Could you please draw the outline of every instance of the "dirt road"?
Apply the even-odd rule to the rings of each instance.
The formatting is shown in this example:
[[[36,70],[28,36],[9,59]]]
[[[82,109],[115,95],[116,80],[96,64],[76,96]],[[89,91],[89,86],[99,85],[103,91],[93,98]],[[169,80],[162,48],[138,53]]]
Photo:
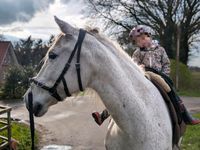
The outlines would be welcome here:
[[[64,102],[61,102],[56,105],[51,107],[47,113],[42,117],[34,119],[37,124],[37,128],[42,132],[42,138],[41,143],[43,147],[43,145],[54,144],[67,145],[72,146],[72,150],[105,150],[104,145],[104,138],[106,134],[109,119],[100,127],[94,122],[92,116],[91,118],[91,113],[95,110],[100,111],[104,109],[104,107],[99,98],[96,94],[74,97],[66,99]],[[28,113],[23,103],[4,103],[4,105],[8,105],[13,107],[12,114],[12,118],[18,118],[24,120],[28,120]],[[194,113],[196,112],[200,112],[200,98],[183,97],[184,102],[189,110]]]

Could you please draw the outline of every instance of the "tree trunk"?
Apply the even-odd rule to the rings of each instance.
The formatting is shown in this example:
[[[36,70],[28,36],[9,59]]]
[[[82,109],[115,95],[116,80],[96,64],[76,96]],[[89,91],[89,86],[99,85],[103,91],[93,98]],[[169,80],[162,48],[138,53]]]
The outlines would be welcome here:
[[[187,36],[181,36],[182,40],[181,38],[182,41],[180,47],[180,52],[181,50],[180,55],[180,60],[183,64],[187,65],[189,54],[189,48]]]
[[[173,40],[174,34],[174,30],[172,26],[173,25],[168,25],[164,30],[164,32],[160,34],[160,40],[161,46],[163,46],[165,48],[166,52],[168,55],[168,57],[173,59],[175,58],[174,55],[174,49],[175,51],[174,47],[175,43]]]

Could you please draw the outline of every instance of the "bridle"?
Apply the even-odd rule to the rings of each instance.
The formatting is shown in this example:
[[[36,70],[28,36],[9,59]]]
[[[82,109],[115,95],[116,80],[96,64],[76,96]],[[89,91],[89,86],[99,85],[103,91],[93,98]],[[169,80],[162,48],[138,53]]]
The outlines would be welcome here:
[[[51,87],[49,87],[33,78],[30,79],[30,82],[35,84],[37,86],[49,92],[51,96],[52,96],[59,101],[62,101],[62,99],[60,95],[59,95],[57,91],[57,87],[60,83],[62,81],[64,88],[64,90],[66,94],[68,97],[71,96],[71,95],[68,89],[67,83],[64,77],[64,76],[67,72],[71,65],[72,60],[75,55],[75,54],[77,50],[77,60],[75,66],[76,66],[77,76],[79,87],[80,91],[83,91],[82,80],[81,81],[80,66],[80,58],[81,48],[84,38],[86,34],[86,31],[82,29],[80,29],[79,32],[78,39],[72,52],[60,75],[53,86]]]
[[[80,58],[81,48],[84,38],[86,34],[86,31],[82,29],[80,29],[79,32],[78,39],[72,52],[60,75],[53,86],[51,87],[49,87],[33,78],[29,80],[31,81],[30,82],[35,84],[37,86],[49,92],[51,96],[52,96],[59,101],[62,101],[62,99],[58,93],[57,91],[57,87],[60,83],[62,81],[64,88],[65,92],[68,97],[71,96],[71,95],[68,89],[66,81],[64,77],[64,76],[67,72],[69,68],[73,58],[74,57],[76,52],[77,52],[77,60],[75,66],[76,66],[77,76],[79,87],[80,91],[83,91],[82,80],[81,81],[80,66]],[[32,144],[31,146],[31,150],[34,150],[35,148],[34,142],[35,130],[34,124],[33,107],[33,95],[31,90],[28,94],[29,116],[30,121],[31,139]]]

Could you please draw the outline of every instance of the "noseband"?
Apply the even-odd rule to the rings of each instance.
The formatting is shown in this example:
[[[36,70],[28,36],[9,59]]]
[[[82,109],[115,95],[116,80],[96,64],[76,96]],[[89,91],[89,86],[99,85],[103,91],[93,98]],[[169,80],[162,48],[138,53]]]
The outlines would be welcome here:
[[[64,88],[64,90],[66,94],[68,97],[71,96],[70,92],[69,92],[67,84],[65,79],[64,76],[67,72],[70,67],[72,60],[76,53],[77,51],[77,60],[75,66],[76,66],[77,76],[79,87],[80,91],[83,91],[82,83],[81,79],[80,68],[80,58],[81,48],[84,38],[86,34],[86,31],[82,29],[80,29],[79,32],[78,39],[72,52],[60,75],[53,86],[51,87],[49,87],[33,78],[29,80],[31,81],[30,82],[35,84],[37,86],[49,92],[51,96],[52,96],[59,101],[62,101],[62,99],[58,93],[57,91],[57,87],[60,83],[62,81]]]

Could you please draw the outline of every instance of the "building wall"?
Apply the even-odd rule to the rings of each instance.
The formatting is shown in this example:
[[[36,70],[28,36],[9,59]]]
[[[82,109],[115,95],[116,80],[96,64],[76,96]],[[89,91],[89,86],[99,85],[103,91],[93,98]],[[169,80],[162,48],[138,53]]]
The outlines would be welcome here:
[[[18,63],[13,49],[12,46],[9,46],[9,48],[6,55],[1,68],[0,69],[0,85],[2,85],[5,81],[5,79],[6,73],[9,68],[14,66],[19,67],[19,64]]]

